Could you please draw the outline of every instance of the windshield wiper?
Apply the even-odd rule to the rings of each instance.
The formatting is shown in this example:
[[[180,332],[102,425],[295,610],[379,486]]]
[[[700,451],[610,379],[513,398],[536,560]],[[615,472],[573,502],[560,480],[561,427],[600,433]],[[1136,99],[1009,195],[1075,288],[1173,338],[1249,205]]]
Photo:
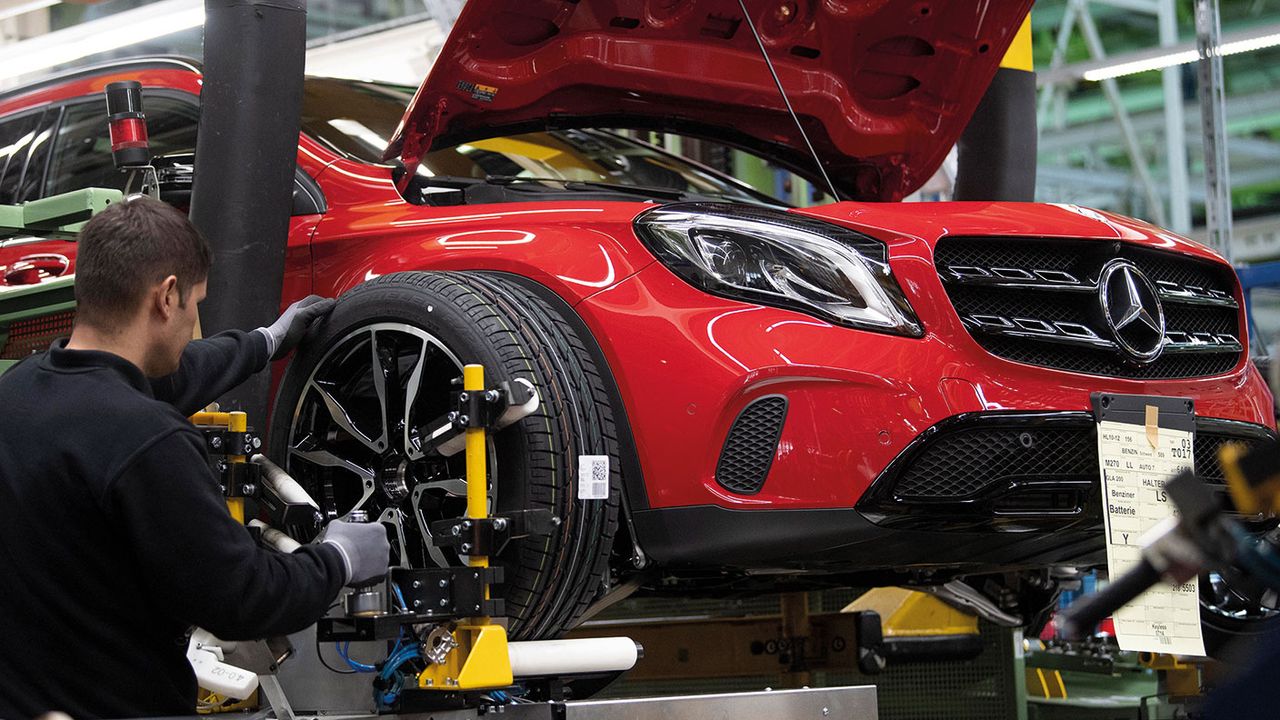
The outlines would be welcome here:
[[[679,190],[668,187],[617,184],[598,181],[570,180],[555,178],[490,175],[483,177],[447,176],[418,177],[415,183],[420,190],[421,204],[444,205],[526,201],[530,195],[561,196],[580,193],[599,199],[612,195],[637,197],[655,202],[682,201],[739,202],[786,206],[763,196],[737,196],[713,192],[709,193]]]
[[[640,195],[656,199],[683,200],[693,197],[706,197],[700,194],[670,188],[636,185],[627,185],[596,181],[569,180],[556,178],[504,176],[500,175],[489,175],[483,179],[486,183],[497,185],[557,183],[567,190],[601,190],[623,194]]]

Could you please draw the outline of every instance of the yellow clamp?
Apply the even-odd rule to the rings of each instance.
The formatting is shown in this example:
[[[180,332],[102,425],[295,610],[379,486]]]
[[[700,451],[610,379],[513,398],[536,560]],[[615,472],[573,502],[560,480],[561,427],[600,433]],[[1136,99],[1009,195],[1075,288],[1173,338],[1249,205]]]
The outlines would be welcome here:
[[[240,411],[230,412],[198,412],[190,417],[191,422],[198,427],[218,427],[225,428],[229,434],[247,433],[247,414]],[[237,522],[245,523],[244,498],[227,498],[226,502],[230,513]],[[225,460],[229,463],[243,463],[248,461],[245,455],[228,455]]]
[[[513,681],[506,630],[486,617],[476,617],[456,627],[453,634],[459,645],[446,656],[444,662],[431,664],[419,675],[418,686],[423,689],[446,690],[469,690],[492,689],[510,686]],[[475,520],[488,518],[487,444],[485,428],[469,426],[465,431],[465,475],[467,483],[467,517]],[[467,393],[485,393],[484,367],[477,364],[467,364],[463,370],[463,390]],[[489,566],[488,556],[468,555],[468,563],[470,567],[484,568]],[[489,589],[486,585],[484,599],[490,599]]]

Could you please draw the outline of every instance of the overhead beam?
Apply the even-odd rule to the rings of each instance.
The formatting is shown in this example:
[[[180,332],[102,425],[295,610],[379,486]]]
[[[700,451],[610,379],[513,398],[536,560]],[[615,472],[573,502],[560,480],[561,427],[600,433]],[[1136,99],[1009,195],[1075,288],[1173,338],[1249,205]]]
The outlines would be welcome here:
[[[1108,117],[1090,123],[1075,125],[1045,133],[1040,140],[1040,152],[1045,153],[1063,152],[1108,143],[1121,144],[1122,138],[1113,118]],[[1268,91],[1248,95],[1228,97],[1226,112],[1230,125],[1238,125],[1253,118],[1280,114],[1280,91]],[[1161,132],[1165,125],[1164,113],[1162,109],[1131,115],[1133,129],[1143,136]],[[1199,106],[1195,102],[1183,104],[1184,116],[1187,120],[1186,127],[1190,136],[1199,136]],[[1232,136],[1233,149],[1238,137]]]
[[[1100,191],[1140,193],[1142,189],[1134,177],[1125,171],[1117,169],[1104,169],[1041,164],[1037,172],[1037,183],[1047,188],[1079,188],[1081,193],[1095,193]],[[1258,168],[1233,171],[1233,183],[1241,187],[1280,180],[1280,168],[1263,166]],[[1192,202],[1204,203],[1206,196],[1204,175],[1191,175],[1190,180],[1189,197]],[[1160,192],[1167,197],[1168,188],[1161,185]]]
[[[1092,0],[1096,3],[1109,6],[1128,11],[1155,14],[1159,11],[1159,0]]]

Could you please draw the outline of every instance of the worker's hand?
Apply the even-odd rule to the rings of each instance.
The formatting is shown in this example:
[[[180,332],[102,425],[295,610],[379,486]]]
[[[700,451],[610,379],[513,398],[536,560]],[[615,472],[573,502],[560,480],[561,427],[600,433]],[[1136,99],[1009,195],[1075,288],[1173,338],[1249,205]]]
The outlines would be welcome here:
[[[269,326],[255,329],[266,337],[271,360],[277,360],[285,356],[297,346],[312,325],[328,315],[336,304],[334,299],[311,295],[290,305],[278,319]]]
[[[345,585],[356,585],[385,575],[388,569],[390,548],[385,527],[380,523],[352,523],[336,520],[329,523],[322,534],[321,542],[330,544],[337,548],[342,556],[346,572]]]

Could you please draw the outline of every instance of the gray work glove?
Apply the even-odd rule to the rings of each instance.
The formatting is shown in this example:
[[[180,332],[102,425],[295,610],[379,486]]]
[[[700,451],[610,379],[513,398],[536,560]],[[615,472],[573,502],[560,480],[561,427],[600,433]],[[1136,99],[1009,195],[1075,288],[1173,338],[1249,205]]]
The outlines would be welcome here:
[[[337,548],[342,557],[346,573],[344,585],[357,585],[384,576],[388,570],[390,548],[385,527],[380,523],[353,523],[335,520],[326,525],[319,542],[330,544]]]
[[[314,295],[310,295],[290,305],[275,322],[269,326],[257,328],[255,331],[263,334],[267,342],[270,359],[277,360],[285,356],[297,346],[312,325],[329,314],[335,305],[335,300]]]

